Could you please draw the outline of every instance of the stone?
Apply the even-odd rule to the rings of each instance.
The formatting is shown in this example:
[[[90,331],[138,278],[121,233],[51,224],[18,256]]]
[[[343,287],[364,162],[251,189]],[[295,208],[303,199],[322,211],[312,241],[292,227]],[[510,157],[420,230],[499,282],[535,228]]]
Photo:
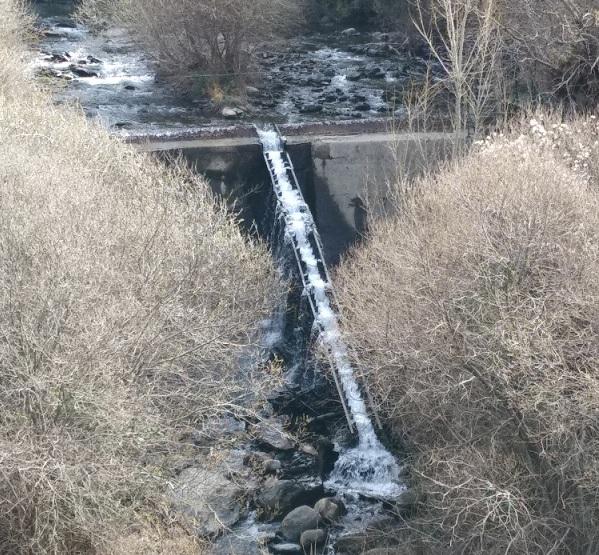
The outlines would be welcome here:
[[[303,105],[299,108],[300,113],[318,113],[322,111],[323,110],[323,106],[318,104],[309,104],[307,105]]]
[[[311,529],[303,532],[300,537],[300,545],[306,552],[311,553],[314,547],[322,546],[325,543],[327,535],[325,530],[319,529]]]
[[[212,418],[206,421],[200,430],[195,430],[181,438],[182,441],[189,441],[200,446],[208,446],[226,439],[231,439],[240,437],[245,431],[245,423],[237,419],[230,415],[219,416]]]
[[[274,474],[281,470],[282,466],[281,462],[278,460],[273,459],[269,459],[263,463],[263,469],[264,473],[269,474]]]
[[[355,106],[354,105],[354,109],[362,112],[365,111],[369,111],[371,108],[370,104],[366,102],[362,102],[364,103],[360,103]]]
[[[318,501],[314,506],[315,511],[317,512],[322,520],[326,522],[331,523],[335,522],[342,514],[342,507],[331,499],[329,498],[323,498]]]
[[[355,28],[351,27],[352,28],[347,28],[341,31],[341,34],[347,36],[354,36],[359,34],[359,33]]]
[[[239,115],[238,110],[235,109],[230,107],[224,107],[221,112],[221,114],[224,118],[229,119],[236,119]]]
[[[199,536],[210,537],[215,537],[238,522],[242,516],[242,507],[240,501],[244,492],[241,487],[226,479],[220,470],[210,470],[200,467],[190,467],[182,471],[174,484],[170,495],[175,508],[191,519],[192,525]]]
[[[254,426],[254,434],[259,442],[263,444],[266,444],[274,449],[286,451],[294,449],[294,443],[284,431],[284,426],[286,422],[282,417],[274,417],[263,420]]]
[[[98,77],[98,73],[93,71],[88,70],[78,66],[72,65],[68,67],[70,68],[69,69],[72,73],[78,77],[85,78]]]
[[[318,450],[314,447],[312,445],[306,444],[300,444],[299,446],[299,450],[304,453],[311,456],[316,457],[318,456]]]
[[[64,54],[58,53],[54,53],[45,59],[54,63],[65,63],[69,61],[69,57],[67,57],[66,53]]]
[[[319,516],[317,512],[309,506],[303,505],[291,511],[283,520],[281,524],[281,532],[286,539],[296,542],[300,540],[301,535],[304,531],[317,528],[319,521]]]
[[[246,94],[248,94],[250,96],[255,96],[259,94],[260,94],[260,92],[258,88],[251,86],[246,86],[245,91],[246,89]]]
[[[312,495],[311,491],[296,481],[290,480],[279,480],[275,478],[270,478],[264,484],[256,500],[257,505],[268,512],[272,517],[280,517],[299,506],[305,503]]]
[[[300,555],[303,554],[303,550],[299,544],[291,543],[284,543],[280,544],[271,545],[270,549],[275,553],[296,555]]]

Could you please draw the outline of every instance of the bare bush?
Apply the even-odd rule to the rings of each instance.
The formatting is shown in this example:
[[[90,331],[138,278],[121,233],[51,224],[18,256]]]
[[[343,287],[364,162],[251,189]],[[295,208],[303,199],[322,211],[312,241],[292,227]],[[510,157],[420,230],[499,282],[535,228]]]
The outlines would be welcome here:
[[[369,369],[368,379],[395,438],[406,446],[412,465],[412,476],[425,501],[417,518],[409,521],[411,540],[425,553],[596,553],[599,547],[596,522],[599,517],[599,436],[596,425],[596,408],[599,404],[598,346],[599,342],[599,185],[596,162],[599,158],[599,125],[593,117],[563,124],[558,117],[539,116],[503,135],[491,136],[464,160],[452,163],[435,178],[428,178],[409,190],[403,190],[403,202],[394,217],[374,223],[370,238],[340,268],[336,281],[347,320],[348,340],[358,351],[360,366]]]
[[[599,98],[599,8],[595,0],[501,0],[500,5],[500,19],[503,35],[509,47],[506,57],[515,74],[516,85],[529,97],[552,101],[556,98],[572,102],[576,107],[593,108]]]
[[[477,133],[503,113],[505,96],[502,60],[502,41],[497,20],[497,0],[488,0],[482,4],[479,0],[416,0],[414,11],[414,25],[426,43],[432,57],[441,68],[440,79],[432,86],[428,82],[426,96],[431,97],[449,95],[452,128],[456,131],[465,131],[472,128]]]
[[[83,18],[94,21],[110,15],[129,28],[154,58],[162,72],[184,85],[194,85],[205,90],[215,83],[221,84],[238,80],[244,81],[251,76],[251,55],[256,45],[279,36],[296,23],[300,15],[300,2],[294,0],[145,0],[84,0],[79,12]]]
[[[180,433],[216,412],[230,411],[259,397],[261,379],[239,365],[257,337],[259,322],[269,314],[280,292],[266,249],[245,239],[226,211],[211,196],[204,181],[179,165],[169,169],[119,143],[78,113],[55,107],[23,77],[13,60],[20,57],[21,9],[11,0],[0,0],[0,144],[0,441],[0,553],[66,553],[95,552],[104,548],[132,522],[148,519],[157,521],[168,509],[160,494],[168,478],[167,458]]]

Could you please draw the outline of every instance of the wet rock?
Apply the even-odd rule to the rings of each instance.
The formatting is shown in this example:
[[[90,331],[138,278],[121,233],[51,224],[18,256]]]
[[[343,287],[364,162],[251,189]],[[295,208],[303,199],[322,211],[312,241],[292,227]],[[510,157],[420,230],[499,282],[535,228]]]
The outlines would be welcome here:
[[[214,537],[218,535],[224,530],[229,528],[239,521],[242,515],[242,507],[240,501],[244,492],[239,486],[226,479],[220,470],[214,471],[199,467],[191,467],[182,471],[174,484],[171,494],[174,507],[190,518],[192,525],[199,536]]]
[[[279,471],[281,470],[282,466],[281,462],[278,460],[273,459],[269,459],[263,463],[263,469],[264,473],[269,474],[275,474]]]
[[[314,506],[315,511],[318,513],[321,519],[326,522],[331,523],[335,522],[343,513],[343,509],[341,505],[330,498],[323,498],[317,502]]]
[[[359,33],[355,28],[351,27],[352,28],[348,28],[341,31],[341,34],[345,36],[354,36],[359,35]]]
[[[66,63],[70,61],[70,55],[67,54],[69,53],[60,54],[62,53],[54,53],[45,59],[48,61],[55,63]]]
[[[310,530],[307,530],[302,533],[300,537],[300,544],[304,551],[308,553],[312,553],[315,548],[324,544],[326,540],[327,535],[325,530],[319,529],[314,529]]]
[[[270,548],[274,553],[286,554],[295,555],[299,555],[303,554],[303,550],[299,544],[291,543],[283,543],[281,544],[271,545]]]
[[[72,77],[66,75],[62,72],[58,70],[51,68],[41,68],[36,71],[36,74],[40,77],[52,78],[59,79],[72,79]]]
[[[98,73],[75,65],[70,65],[69,69],[72,73],[78,77],[85,78],[98,77]]]
[[[361,72],[356,70],[352,70],[347,73],[346,77],[348,81],[356,82],[362,79],[362,74]]]
[[[258,88],[251,86],[246,86],[245,90],[247,95],[250,96],[255,96],[260,94],[260,92]]]
[[[321,497],[323,492],[322,486],[306,485],[296,481],[290,480],[281,480],[274,478],[270,478],[264,483],[256,500],[256,504],[266,512],[270,516],[274,518],[283,516],[297,507],[306,504],[311,504]]]
[[[375,66],[367,68],[366,73],[367,77],[371,79],[384,79],[385,77],[385,73],[381,68],[377,66]]]
[[[239,117],[243,113],[240,109],[228,107],[224,107],[221,112],[221,115],[226,119],[235,119]]]
[[[333,442],[325,436],[320,436],[316,443],[318,455],[318,474],[323,481],[333,469],[336,462],[339,457],[339,453],[335,449]]]
[[[281,524],[281,531],[284,537],[291,541],[299,541],[302,533],[307,530],[311,530],[317,528],[319,520],[319,515],[315,510],[308,506],[304,505],[296,508],[287,515],[283,520]]]
[[[124,86],[124,89],[127,90],[131,91],[136,90],[136,88],[135,86],[131,84],[128,84]]]
[[[101,60],[91,55],[88,55],[87,58],[88,63],[93,64],[101,64],[102,62]]]
[[[288,435],[284,430],[284,425],[286,424],[286,420],[281,417],[273,417],[263,420],[257,424],[256,424],[253,431],[257,441],[262,444],[265,444],[275,449],[285,451],[291,450],[294,448],[294,444]]]
[[[371,107],[369,103],[365,102],[361,103],[360,103],[355,106],[354,105],[354,109],[362,112],[366,111],[370,111]]]
[[[300,444],[299,446],[299,450],[304,453],[311,456],[316,457],[318,456],[318,450],[314,447],[312,445],[306,444]]]

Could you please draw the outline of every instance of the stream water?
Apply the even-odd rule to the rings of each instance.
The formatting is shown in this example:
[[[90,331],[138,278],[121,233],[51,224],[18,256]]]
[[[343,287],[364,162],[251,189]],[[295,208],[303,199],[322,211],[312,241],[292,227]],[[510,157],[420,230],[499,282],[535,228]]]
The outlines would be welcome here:
[[[308,237],[315,226],[309,209],[288,178],[286,160],[273,132],[262,132],[261,137],[273,165],[279,188],[267,202],[266,210],[272,250],[283,274],[295,281],[295,293],[271,322],[265,323],[264,351],[287,350],[287,383],[282,402],[271,400],[273,414],[300,420],[309,414],[301,411],[317,399],[311,415],[318,414],[322,405],[339,413],[339,404],[324,382],[325,371],[315,356],[308,362],[306,355],[313,345],[315,335],[325,344],[337,373],[357,434],[357,445],[347,438],[346,430],[336,432],[339,414],[326,422],[323,436],[338,452],[328,469],[315,471],[314,453],[309,457],[297,451],[283,450],[274,457],[283,465],[277,475],[278,484],[288,480],[307,489],[342,501],[348,512],[327,529],[327,540],[320,553],[335,553],[336,542],[346,533],[366,532],[370,522],[387,515],[384,507],[406,491],[400,477],[400,466],[377,437],[340,332],[338,319],[330,295],[330,283],[324,282],[318,270],[323,263]],[[208,99],[179,95],[169,84],[159,79],[150,60],[122,29],[96,35],[71,19],[71,0],[35,2],[45,35],[31,69],[52,82],[57,103],[79,104],[88,117],[97,119],[114,132],[137,135],[198,127],[216,127],[228,122]],[[257,59],[258,78],[239,119],[253,122],[294,122],[366,118],[401,110],[399,90],[411,80],[424,73],[424,62],[398,54],[392,37],[377,33],[334,33],[309,35],[261,52]],[[301,553],[297,544],[285,552],[278,521],[261,518],[259,499],[248,508],[247,516],[239,521],[216,543],[215,554],[257,553],[258,538],[268,537],[269,549],[275,553]],[[296,262],[289,248],[289,237],[294,238],[315,306],[308,312],[305,287],[300,284]],[[250,544],[249,551],[231,547],[231,538]],[[263,447],[251,442],[244,447],[250,457]]]
[[[346,401],[358,436],[358,446],[343,450],[326,485],[337,491],[359,493],[382,498],[392,498],[398,495],[405,489],[399,482],[399,467],[393,456],[384,448],[378,439],[348,355],[347,348],[342,338],[337,315],[333,304],[332,287],[325,268],[313,217],[298,188],[291,183],[289,171],[290,167],[277,131],[267,128],[258,131],[266,156],[272,165],[273,183],[277,198],[277,206],[284,224],[283,240],[297,253],[297,262],[303,267],[305,295],[310,295],[315,327],[322,342],[332,361],[332,371],[337,373],[342,394]]]
[[[346,30],[304,35],[279,44],[262,45],[254,56],[255,68],[242,109],[236,121],[292,123],[307,121],[370,118],[402,111],[402,92],[412,81],[421,79],[426,70],[424,60],[402,54],[400,38],[382,33],[360,33]],[[150,60],[123,30],[115,29],[96,34],[72,19],[73,2],[68,0],[39,1],[34,4],[38,13],[40,27],[46,32],[39,44],[39,52],[32,64],[33,71],[48,79],[56,89],[55,98],[58,103],[78,104],[89,117],[97,118],[114,131],[140,133],[192,127],[218,126],[231,121],[222,116],[222,106],[199,94],[180,95],[170,84],[160,79]]]

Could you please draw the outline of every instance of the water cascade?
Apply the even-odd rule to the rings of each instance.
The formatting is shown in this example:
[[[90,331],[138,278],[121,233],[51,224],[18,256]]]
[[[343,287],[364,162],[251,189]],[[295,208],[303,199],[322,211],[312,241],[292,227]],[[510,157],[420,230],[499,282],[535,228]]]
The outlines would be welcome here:
[[[377,437],[376,432],[349,358],[347,348],[342,338],[330,280],[322,254],[320,242],[311,211],[304,200],[296,180],[292,165],[279,133],[272,127],[258,130],[277,201],[277,215],[284,223],[284,240],[293,250],[304,288],[304,295],[309,298],[314,320],[313,326],[330,361],[333,373],[348,419],[358,436],[358,445],[341,453],[333,471],[325,485],[340,492],[358,493],[383,498],[394,498],[406,488],[399,481],[400,469],[394,457],[386,450]]]

